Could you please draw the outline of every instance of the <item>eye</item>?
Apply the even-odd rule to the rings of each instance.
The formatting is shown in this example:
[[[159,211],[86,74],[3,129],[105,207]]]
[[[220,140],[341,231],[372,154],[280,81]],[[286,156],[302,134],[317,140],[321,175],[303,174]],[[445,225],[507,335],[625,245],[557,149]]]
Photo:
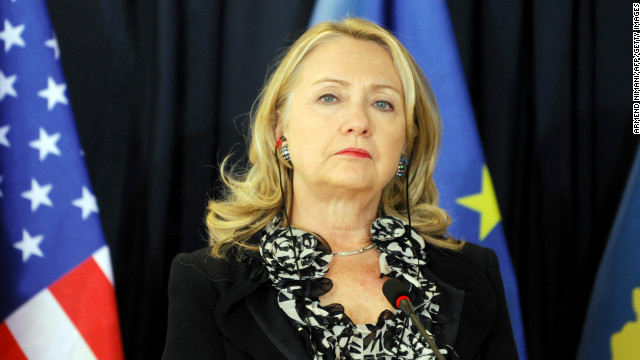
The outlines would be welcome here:
[[[394,109],[393,105],[390,102],[382,100],[379,100],[374,102],[374,106],[379,109],[382,110],[389,111]]]
[[[321,96],[320,96],[319,100],[325,103],[329,104],[334,103],[337,101],[337,97],[335,95],[329,94],[325,94]]]

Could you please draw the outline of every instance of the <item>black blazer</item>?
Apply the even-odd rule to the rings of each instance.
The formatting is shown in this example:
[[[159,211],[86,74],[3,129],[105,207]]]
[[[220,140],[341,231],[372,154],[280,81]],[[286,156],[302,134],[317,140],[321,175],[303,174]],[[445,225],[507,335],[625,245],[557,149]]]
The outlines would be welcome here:
[[[277,291],[273,288],[258,254],[245,256],[239,261],[213,259],[208,254],[208,249],[202,249],[192,253],[179,255],[173,260],[169,282],[168,330],[163,359],[228,359],[232,360],[251,359],[310,359],[301,336],[297,333],[276,301]],[[494,251],[472,244],[467,244],[462,251],[452,251],[438,248],[428,245],[429,260],[423,274],[437,283],[446,301],[441,301],[442,307],[446,307],[451,319],[442,329],[438,328],[432,330],[454,348],[460,359],[518,359],[497,259]]]

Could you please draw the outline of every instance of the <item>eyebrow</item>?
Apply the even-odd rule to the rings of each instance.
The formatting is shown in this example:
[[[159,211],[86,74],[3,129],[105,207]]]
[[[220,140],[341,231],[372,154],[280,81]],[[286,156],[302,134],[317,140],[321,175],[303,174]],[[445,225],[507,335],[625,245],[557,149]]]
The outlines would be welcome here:
[[[348,81],[332,78],[322,78],[312,83],[312,86],[314,86],[321,83],[327,82],[336,83],[342,86],[347,87],[351,85]],[[377,84],[372,84],[371,86],[374,90],[381,89],[389,89],[401,95],[402,93],[400,90],[395,87],[391,85],[386,84],[382,84],[376,83]]]

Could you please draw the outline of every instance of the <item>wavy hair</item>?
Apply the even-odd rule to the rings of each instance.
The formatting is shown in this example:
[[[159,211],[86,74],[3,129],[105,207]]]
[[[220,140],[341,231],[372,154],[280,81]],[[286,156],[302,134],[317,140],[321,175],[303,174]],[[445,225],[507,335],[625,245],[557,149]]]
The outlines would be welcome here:
[[[225,158],[220,166],[220,173],[224,188],[221,199],[209,201],[206,218],[212,257],[228,257],[230,249],[237,247],[256,252],[257,245],[246,243],[250,237],[268,224],[281,209],[283,201],[280,187],[278,165],[281,171],[284,199],[289,210],[292,196],[292,168],[285,160],[276,161],[275,135],[278,111],[285,119],[291,95],[303,68],[307,56],[319,45],[336,39],[347,38],[375,42],[386,50],[391,56],[402,83],[406,113],[407,158],[410,166],[409,179],[409,199],[405,198],[405,178],[396,177],[383,189],[378,212],[378,216],[393,216],[407,221],[407,201],[410,206],[412,225],[426,241],[436,246],[455,250],[462,249],[463,243],[448,237],[447,228],[452,221],[444,210],[438,207],[438,194],[433,178],[441,136],[441,119],[436,100],[427,78],[407,50],[390,32],[371,22],[357,18],[348,18],[339,22],[323,22],[309,29],[296,40],[283,57],[263,88],[252,109],[250,130],[249,165],[246,169],[237,170],[234,166],[228,166],[229,155]]]

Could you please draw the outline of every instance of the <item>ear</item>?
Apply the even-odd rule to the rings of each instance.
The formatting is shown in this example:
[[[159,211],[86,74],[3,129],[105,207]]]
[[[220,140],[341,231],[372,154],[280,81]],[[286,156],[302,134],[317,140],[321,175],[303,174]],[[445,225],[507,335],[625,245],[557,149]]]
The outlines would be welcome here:
[[[402,155],[406,157],[408,157],[408,153],[409,145],[406,141],[405,143],[402,150],[401,155]]]
[[[277,142],[283,135],[284,137],[281,113],[281,109],[277,109],[275,114],[276,118],[276,123],[274,133],[275,141]]]
[[[412,137],[407,136],[404,141],[404,145],[402,151],[402,155],[404,155],[408,159],[409,157],[410,147],[413,147],[415,144],[415,142],[417,135],[415,135]]]

